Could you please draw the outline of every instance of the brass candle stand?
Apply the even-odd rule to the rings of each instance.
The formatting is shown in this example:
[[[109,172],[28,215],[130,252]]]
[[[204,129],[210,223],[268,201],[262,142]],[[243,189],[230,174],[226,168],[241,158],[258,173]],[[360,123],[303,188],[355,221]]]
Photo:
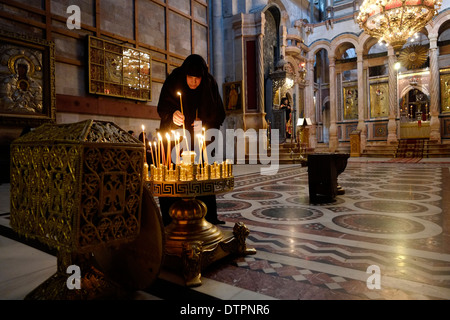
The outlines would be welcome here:
[[[201,273],[206,267],[230,254],[236,254],[240,255],[255,254],[257,250],[247,248],[245,241],[249,233],[248,228],[242,223],[236,223],[232,231],[223,231],[218,227],[208,222],[205,218],[207,211],[206,205],[196,197],[223,193],[233,190],[234,184],[234,178],[232,174],[232,164],[227,161],[220,164],[195,164],[190,160],[169,170],[167,166],[150,166],[150,179],[145,183],[155,196],[162,197],[177,197],[181,198],[170,207],[169,212],[172,221],[165,229],[165,254],[164,263],[166,267],[177,271],[181,271],[187,286],[196,286],[201,285]]]

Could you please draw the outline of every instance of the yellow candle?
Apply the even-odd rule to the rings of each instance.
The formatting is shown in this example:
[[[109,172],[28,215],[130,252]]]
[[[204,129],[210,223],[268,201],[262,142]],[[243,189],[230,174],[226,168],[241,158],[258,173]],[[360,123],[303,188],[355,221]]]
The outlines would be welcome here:
[[[167,165],[169,168],[170,170],[170,167],[169,167],[171,163],[171,150],[170,137],[169,133],[166,133],[167,143]]]
[[[161,143],[162,137],[161,139],[161,135],[158,131],[158,145],[159,159],[158,164],[159,164],[163,163],[161,162],[163,158],[162,159],[162,154],[163,150],[161,150]]]
[[[145,128],[143,124],[142,126],[143,139],[144,149],[144,162],[148,162],[146,160],[146,150],[145,135]]]
[[[203,134],[203,141],[204,139],[203,147],[204,157],[204,161],[207,165],[208,164],[208,160],[206,148],[206,140],[205,129],[204,127],[202,128]]]
[[[186,148],[188,152],[189,150],[188,143],[187,143],[185,127],[184,120],[183,121],[183,135],[186,142]],[[182,101],[182,97],[181,92],[177,92],[177,94],[178,94],[180,98],[180,102],[181,112],[184,117],[184,115]]]
[[[177,92],[177,96],[178,94],[180,98],[180,102],[181,112],[183,115],[183,111],[182,98],[181,92]]]
[[[150,140],[148,143],[150,148],[152,160],[152,163],[155,164],[154,156],[153,154],[153,150],[152,145]]]
[[[174,130],[171,130],[171,134],[172,132],[175,147],[176,155],[175,161],[175,165],[179,164],[178,163],[177,156],[177,145],[176,134]]]
[[[199,145],[199,151],[200,149],[199,156],[199,160],[198,162],[201,166],[202,164],[202,151],[201,153],[202,147],[202,136],[199,134],[197,134],[198,141]]]
[[[156,141],[154,141],[154,144],[155,154],[157,162],[155,164],[156,167],[158,167],[159,161],[159,153],[157,147]]]

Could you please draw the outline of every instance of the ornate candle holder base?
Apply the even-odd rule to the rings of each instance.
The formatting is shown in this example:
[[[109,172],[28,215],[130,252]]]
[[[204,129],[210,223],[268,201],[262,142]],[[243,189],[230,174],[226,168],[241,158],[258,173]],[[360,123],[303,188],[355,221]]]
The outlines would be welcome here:
[[[245,241],[249,233],[249,229],[242,223],[236,223],[232,232],[224,232],[204,219],[207,212],[206,205],[201,201],[195,198],[183,198],[172,205],[169,212],[172,219],[172,223],[166,227],[165,266],[182,272],[186,285],[191,287],[201,285],[201,271],[214,262],[219,260],[230,254],[244,255],[255,254],[257,250],[247,248]]]
[[[165,229],[164,266],[168,269],[181,271],[187,286],[196,286],[201,285],[201,273],[206,267],[230,254],[244,255],[255,254],[257,250],[247,248],[245,242],[250,230],[242,223],[236,223],[232,231],[224,232],[219,228],[205,220],[207,209],[206,205],[196,197],[217,194],[232,190],[234,186],[231,164],[223,165],[211,166],[211,178],[198,180],[193,178],[197,177],[195,170],[190,174],[183,174],[182,177],[191,178],[186,180],[165,180],[156,174],[153,179],[145,183],[145,187],[155,196],[162,197],[176,197],[181,198],[170,206],[169,214],[173,221]],[[151,172],[156,173],[153,168]]]

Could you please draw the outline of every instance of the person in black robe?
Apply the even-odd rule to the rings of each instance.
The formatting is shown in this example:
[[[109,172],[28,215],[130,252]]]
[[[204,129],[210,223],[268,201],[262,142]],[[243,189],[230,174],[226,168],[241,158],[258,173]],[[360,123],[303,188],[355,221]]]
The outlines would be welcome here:
[[[157,107],[157,111],[161,119],[159,132],[170,132],[174,130],[182,128],[183,122],[186,130],[190,132],[192,146],[194,141],[194,131],[201,132],[201,128],[194,128],[194,120],[200,120],[202,127],[206,130],[214,128],[219,129],[225,118],[225,112],[223,102],[219,92],[217,83],[213,76],[209,73],[207,65],[205,61],[200,55],[192,54],[186,58],[181,66],[173,70],[171,74],[166,78],[161,91]],[[219,220],[217,216],[217,207],[215,195],[196,197],[206,204],[207,210],[206,220],[214,224],[223,224],[224,222]],[[180,198],[169,197],[159,197],[160,208],[164,225],[167,226],[171,221],[169,214],[169,209],[172,204]],[[181,93],[182,98],[183,114],[181,110],[180,96],[177,93]]]
[[[280,108],[280,109],[285,111],[286,131],[286,137],[289,138],[291,137],[291,125],[292,127],[291,118],[291,112],[292,110],[287,97],[282,98]]]

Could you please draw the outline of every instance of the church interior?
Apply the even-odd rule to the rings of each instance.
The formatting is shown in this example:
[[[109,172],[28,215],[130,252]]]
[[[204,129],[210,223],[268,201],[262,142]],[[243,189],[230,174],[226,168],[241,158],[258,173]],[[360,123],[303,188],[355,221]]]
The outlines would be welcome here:
[[[0,289],[0,300],[98,300],[205,301],[388,300],[450,300],[450,0],[411,1],[339,0],[120,0],[0,0]],[[218,131],[227,141],[215,147],[224,159],[202,164],[189,155],[180,160],[167,153],[162,168],[148,162],[164,148],[157,105],[166,79],[190,54],[202,55],[218,85],[226,116]],[[215,195],[220,226],[205,221],[209,209],[198,196]],[[172,224],[164,226],[161,215],[159,197],[180,197],[171,208]],[[199,143],[200,158],[206,150],[205,137]],[[178,138],[167,135],[167,150]],[[169,311],[183,314],[180,308]]]

